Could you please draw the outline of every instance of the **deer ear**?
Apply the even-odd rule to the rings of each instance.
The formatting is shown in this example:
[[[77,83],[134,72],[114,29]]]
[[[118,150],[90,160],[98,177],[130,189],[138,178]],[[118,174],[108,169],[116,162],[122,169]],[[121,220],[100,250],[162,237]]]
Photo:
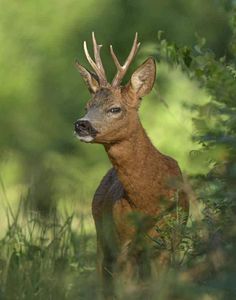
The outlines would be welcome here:
[[[132,89],[136,94],[139,98],[140,98],[146,95],[151,91],[155,81],[156,75],[156,69],[155,60],[151,57],[150,57],[140,66],[138,68],[133,74],[131,77],[130,84]]]
[[[96,74],[87,70],[87,69],[77,62],[76,61],[76,66],[84,80],[91,94],[92,93],[97,93],[95,92],[99,90],[99,80]]]

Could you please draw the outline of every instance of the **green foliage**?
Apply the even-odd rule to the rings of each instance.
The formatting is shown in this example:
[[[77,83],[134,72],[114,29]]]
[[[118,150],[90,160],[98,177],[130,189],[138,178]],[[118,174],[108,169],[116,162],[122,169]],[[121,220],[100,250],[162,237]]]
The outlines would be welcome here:
[[[0,120],[0,154],[3,159],[12,159],[11,154],[17,161],[21,172],[15,179],[15,184],[19,182],[30,185],[32,178],[39,178],[38,174],[51,173],[51,182],[56,188],[48,197],[54,201],[62,200],[57,183],[59,179],[65,189],[67,184],[69,180],[72,186],[76,186],[79,180],[89,193],[84,198],[91,197],[95,186],[108,167],[108,162],[102,148],[94,146],[88,147],[79,143],[73,137],[73,122],[82,115],[84,111],[83,107],[89,96],[84,85],[73,65],[76,57],[86,65],[82,49],[82,41],[90,39],[90,32],[95,29],[98,39],[105,45],[102,53],[104,62],[109,77],[114,76],[115,68],[111,62],[108,45],[112,43],[122,61],[127,54],[134,32],[138,30],[141,42],[145,45],[150,40],[154,40],[158,28],[162,28],[167,33],[168,37],[180,43],[192,44],[194,40],[193,32],[206,35],[210,45],[220,53],[224,53],[223,44],[227,43],[230,33],[230,29],[227,23],[228,12],[224,10],[212,0],[193,2],[185,0],[171,1],[125,1],[121,0],[114,2],[103,0],[97,5],[97,1],[51,1],[46,3],[42,0],[35,3],[31,1],[25,1],[21,4],[11,1],[1,0],[0,36],[1,48],[0,61],[1,65],[0,74],[1,79],[0,98],[1,111]],[[161,146],[168,152],[169,144],[164,140]],[[152,107],[151,102],[145,119],[149,120]],[[74,192],[67,189],[67,198],[74,197]],[[165,131],[165,125],[157,124],[161,133]],[[183,155],[179,160],[183,161],[183,166],[187,168]],[[175,128],[174,121],[170,120],[170,128]],[[165,118],[169,114],[164,111],[160,113]],[[221,35],[215,36],[216,27]],[[147,129],[151,130],[154,126],[149,124]],[[68,173],[73,173],[78,175],[69,177]],[[179,155],[176,147],[173,154]],[[155,125],[158,119],[156,114],[154,119]],[[187,143],[188,135],[182,143]],[[81,193],[77,193],[77,198],[81,198]],[[91,184],[86,183],[89,177]],[[97,153],[101,159],[97,161]],[[65,172],[65,164],[69,171]],[[82,176],[86,168],[86,176]],[[37,187],[36,179],[32,179]],[[205,14],[201,13],[204,6]],[[175,114],[181,105],[177,106]]]
[[[97,278],[95,274],[95,239],[93,223],[89,217],[91,197],[98,183],[108,168],[108,162],[102,147],[78,143],[73,137],[73,122],[83,114],[83,107],[89,96],[73,65],[76,56],[86,65],[82,50],[82,41],[89,38],[91,30],[95,30],[99,39],[106,45],[112,43],[122,61],[126,55],[134,32],[138,31],[142,42],[145,46],[136,59],[140,64],[147,55],[154,55],[158,63],[157,91],[144,100],[141,116],[149,134],[160,150],[175,157],[186,172],[192,175],[189,179],[195,196],[189,195],[192,203],[191,218],[187,228],[170,220],[167,228],[161,229],[161,241],[153,241],[158,250],[163,247],[171,253],[174,262],[169,272],[150,283],[151,299],[167,300],[172,299],[235,299],[236,257],[234,252],[236,228],[235,220],[236,134],[236,16],[233,11],[234,1],[227,0],[127,1],[54,1],[14,1],[0,0],[0,43],[1,82],[0,93],[0,177],[1,181],[0,206],[1,227],[0,254],[0,299],[97,299]],[[127,285],[118,290],[121,299],[137,299],[141,292],[140,287]],[[110,79],[115,71],[107,49],[103,49],[103,59]],[[176,249],[171,241],[180,233],[185,236]],[[155,39],[157,29],[163,29],[167,38],[159,31],[157,43],[147,44]],[[202,211],[203,220],[197,218],[195,209]],[[134,216],[137,224],[143,225],[138,216]]]
[[[193,120],[195,127],[195,133],[193,137],[196,142],[200,143],[202,148],[197,154],[197,159],[203,159],[207,161],[209,166],[209,171],[206,175],[197,176],[193,181],[198,198],[204,205],[203,213],[204,217],[202,231],[205,235],[199,236],[199,240],[204,241],[205,245],[202,250],[202,254],[206,263],[210,261],[212,265],[212,274],[208,275],[207,282],[220,292],[222,299],[233,299],[236,294],[235,288],[232,282],[232,275],[235,279],[235,265],[236,257],[233,249],[235,249],[235,231],[236,225],[235,220],[236,204],[235,200],[236,194],[236,188],[235,184],[236,174],[235,170],[236,162],[236,128],[235,124],[236,102],[236,86],[235,82],[236,54],[234,46],[235,40],[235,26],[232,27],[234,31],[230,48],[231,51],[229,55],[218,59],[211,50],[205,48],[205,43],[204,39],[198,39],[198,44],[192,48],[190,47],[179,47],[174,44],[168,42],[159,35],[159,40],[157,54],[158,60],[166,60],[169,64],[181,66],[182,70],[187,73],[190,78],[198,81],[202,89],[205,89],[209,97],[209,101],[203,105],[195,105],[190,108],[199,114]],[[235,14],[232,18],[232,24],[235,25]],[[218,262],[214,261],[214,255],[218,258]],[[223,282],[219,285],[220,279]],[[209,273],[210,266],[207,269]]]

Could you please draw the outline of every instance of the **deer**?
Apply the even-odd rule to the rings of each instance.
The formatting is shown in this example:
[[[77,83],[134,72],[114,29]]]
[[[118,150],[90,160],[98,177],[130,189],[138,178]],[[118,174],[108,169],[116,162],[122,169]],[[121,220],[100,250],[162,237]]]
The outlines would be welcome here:
[[[113,284],[114,274],[125,274],[124,278],[147,278],[151,271],[152,259],[158,259],[158,266],[168,264],[168,255],[159,253],[158,258],[152,257],[149,246],[160,234],[156,228],[157,224],[165,223],[163,215],[167,212],[175,216],[176,201],[184,214],[184,221],[185,225],[188,219],[189,203],[187,195],[182,187],[183,177],[177,161],[156,149],[147,134],[141,123],[138,112],[143,97],[150,93],[156,80],[156,65],[153,57],[148,57],[133,73],[127,84],[122,85],[122,81],[139,48],[138,36],[136,32],[131,50],[124,64],[120,64],[111,44],[110,52],[117,71],[112,83],[108,82],[100,54],[102,45],[98,45],[93,31],[92,36],[94,59],[90,55],[85,41],[83,45],[86,59],[94,71],[90,71],[76,60],[76,66],[87,86],[91,96],[86,105],[86,114],[74,123],[74,131],[77,138],[81,141],[87,143],[95,143],[103,145],[111,163],[112,167],[103,178],[94,195],[92,203],[92,213],[95,224],[97,240],[97,255],[98,259],[97,268],[102,282],[105,298],[110,300],[114,288]],[[140,216],[138,226],[134,221],[135,216]]]

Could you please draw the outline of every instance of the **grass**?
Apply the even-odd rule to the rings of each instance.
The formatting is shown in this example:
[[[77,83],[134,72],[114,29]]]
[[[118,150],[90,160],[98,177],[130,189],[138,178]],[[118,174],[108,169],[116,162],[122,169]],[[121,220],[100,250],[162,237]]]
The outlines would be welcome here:
[[[17,207],[13,209],[6,195],[3,183],[2,184],[2,200],[5,208],[4,212],[7,224],[0,240],[0,300],[49,300],[100,299],[99,280],[96,271],[96,242],[95,233],[86,225],[87,217],[85,213],[78,214],[55,208],[48,214],[43,216],[25,205],[26,198],[22,197]],[[188,273],[198,265],[198,259],[192,256],[192,229],[187,228],[185,237],[181,246],[180,263],[175,259],[176,252],[173,252],[174,262],[168,273],[155,276],[148,283],[148,289],[143,289],[142,285],[130,281],[127,285],[119,281],[115,283],[118,299],[151,299],[166,300],[179,299],[184,300],[195,299],[208,300],[223,299],[203,281],[192,282]],[[172,231],[168,230],[164,237],[168,237],[169,233],[174,239],[176,235],[176,224],[169,224]],[[163,245],[164,238],[160,245],[160,241],[154,241],[157,248]],[[174,248],[170,244],[170,249]]]
[[[95,297],[96,289],[95,263],[96,257],[95,253],[96,249],[94,235],[86,232],[84,224],[84,217],[82,214],[77,221],[74,215],[59,216],[59,213],[55,211],[51,213],[46,217],[43,217],[38,213],[31,211],[25,212],[23,199],[22,198],[15,213],[9,203],[6,210],[7,224],[7,229],[0,242],[0,299],[60,299],[90,299]],[[73,228],[73,224],[78,224],[76,229]]]

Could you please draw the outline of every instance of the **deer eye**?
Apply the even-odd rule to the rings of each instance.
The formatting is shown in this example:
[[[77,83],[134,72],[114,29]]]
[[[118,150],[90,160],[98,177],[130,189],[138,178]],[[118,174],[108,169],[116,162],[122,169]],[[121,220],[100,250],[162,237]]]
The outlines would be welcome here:
[[[121,108],[119,107],[114,107],[110,109],[109,108],[108,113],[112,113],[115,114],[121,112]]]

